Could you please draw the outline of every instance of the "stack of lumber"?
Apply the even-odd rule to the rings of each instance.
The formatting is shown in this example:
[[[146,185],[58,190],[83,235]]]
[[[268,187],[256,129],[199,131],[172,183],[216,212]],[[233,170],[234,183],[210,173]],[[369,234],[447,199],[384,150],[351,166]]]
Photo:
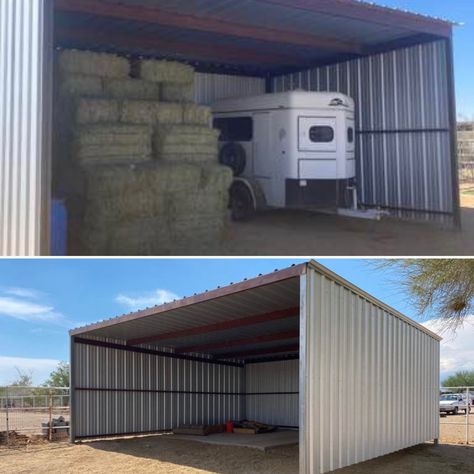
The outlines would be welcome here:
[[[214,247],[222,239],[227,219],[228,190],[233,179],[229,169],[218,164],[218,133],[210,128],[211,110],[193,103],[194,68],[176,62],[145,60],[139,62],[136,69],[138,77],[132,79],[129,59],[107,54],[64,50],[59,53],[58,64],[60,80],[56,104],[56,138],[55,155],[57,188],[63,191],[69,203],[70,218],[77,223],[71,233],[79,242],[79,253],[86,255],[172,255],[181,252],[195,253]]]

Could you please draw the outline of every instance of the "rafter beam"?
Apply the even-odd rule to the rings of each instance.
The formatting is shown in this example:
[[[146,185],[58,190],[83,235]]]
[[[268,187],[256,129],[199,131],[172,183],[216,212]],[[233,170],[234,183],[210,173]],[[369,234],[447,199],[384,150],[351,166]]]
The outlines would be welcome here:
[[[230,359],[240,359],[244,360],[248,357],[255,356],[270,354],[290,352],[295,352],[299,351],[299,344],[295,344],[291,345],[283,346],[261,349],[251,350],[250,351],[232,352],[217,355],[219,360]]]
[[[144,6],[132,5],[111,4],[96,0],[56,0],[55,7],[59,11],[94,14],[98,16],[133,21],[141,21],[169,27],[205,32],[210,32],[230,36],[282,44],[283,43],[338,52],[361,53],[360,45],[334,38],[288,30],[265,27],[233,22],[208,15],[201,16],[172,12]]]
[[[127,341],[127,345],[135,345],[168,340],[184,337],[210,333],[236,328],[244,327],[287,318],[299,316],[299,307],[295,307],[286,309],[247,317],[238,319],[223,321],[217,323],[181,330],[133,339]]]
[[[291,331],[286,331],[272,334],[268,334],[234,340],[228,340],[212,343],[189,346],[177,349],[175,353],[192,353],[205,352],[211,350],[226,348],[236,347],[267,342],[269,342],[299,338],[299,330],[293,330]]]
[[[60,46],[70,41],[79,42],[87,46],[103,45],[117,48],[123,51],[128,51],[132,48],[142,51],[152,51],[161,55],[177,55],[184,56],[189,59],[195,59],[211,61],[218,61],[224,64],[239,64],[263,66],[295,66],[301,63],[297,57],[284,55],[277,53],[258,52],[252,49],[245,48],[221,46],[214,44],[191,43],[173,40],[163,39],[156,35],[140,33],[134,34],[122,32],[118,30],[98,30],[92,27],[83,27],[73,29],[58,27],[55,32],[56,36],[56,41]]]

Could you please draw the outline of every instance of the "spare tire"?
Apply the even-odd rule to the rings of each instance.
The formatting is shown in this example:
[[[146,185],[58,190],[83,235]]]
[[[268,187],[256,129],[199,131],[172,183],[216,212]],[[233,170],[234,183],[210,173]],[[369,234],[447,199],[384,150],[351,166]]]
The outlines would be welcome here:
[[[224,145],[221,150],[219,154],[219,161],[222,165],[230,167],[233,171],[235,176],[240,176],[245,169],[246,165],[246,152],[244,148],[240,143],[231,142]]]
[[[249,186],[244,183],[243,180],[236,180],[232,185],[230,191],[230,201],[231,217],[233,221],[247,221],[253,218],[256,211],[254,199]]]

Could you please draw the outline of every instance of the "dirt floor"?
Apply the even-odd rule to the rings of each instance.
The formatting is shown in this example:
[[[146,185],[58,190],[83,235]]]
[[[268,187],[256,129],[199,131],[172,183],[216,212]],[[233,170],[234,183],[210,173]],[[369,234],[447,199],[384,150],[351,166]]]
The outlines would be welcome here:
[[[174,440],[166,435],[149,437],[109,441],[99,441],[75,445],[69,445],[65,443],[35,446],[20,450],[8,450],[0,448],[0,473],[49,473],[53,472],[76,473],[101,473],[111,470],[115,473],[170,474],[298,474],[298,447],[273,449],[265,453],[254,449],[205,445],[191,441]],[[420,474],[424,473],[465,474],[474,472],[474,447],[446,445],[435,446],[426,444],[337,471],[341,473]]]
[[[465,427],[466,418],[465,414],[462,413],[457,415],[449,415],[446,417],[440,419],[440,440],[442,443],[457,444],[464,444],[466,437],[466,425]],[[474,411],[469,417],[470,426],[469,427],[469,443],[474,446]]]
[[[461,198],[462,206],[462,229],[449,229],[437,224],[408,222],[395,219],[385,219],[381,222],[346,218],[301,211],[291,211],[277,210],[260,213],[252,221],[241,223],[231,223],[227,238],[220,248],[215,251],[214,255],[228,255],[243,256],[247,255],[264,256],[282,255],[293,256],[308,256],[312,255],[325,256],[335,255],[342,256],[440,256],[474,256],[474,185],[463,185]]]
[[[271,449],[266,452],[248,448],[208,445],[192,441],[175,439],[171,435],[164,435],[115,440],[104,440],[71,445],[65,442],[32,444],[25,448],[15,449],[0,448],[0,473],[48,473],[53,472],[76,473],[101,473],[111,470],[115,473],[195,474],[298,474],[298,446]],[[337,471],[341,473],[354,474],[380,473],[387,474],[422,474],[426,473],[443,474],[466,474],[474,472],[474,445],[469,446],[461,445],[464,441],[465,427],[453,423],[463,423],[465,418],[462,414],[441,419],[441,443],[438,447],[428,443]],[[474,413],[471,417],[472,442],[474,443]]]

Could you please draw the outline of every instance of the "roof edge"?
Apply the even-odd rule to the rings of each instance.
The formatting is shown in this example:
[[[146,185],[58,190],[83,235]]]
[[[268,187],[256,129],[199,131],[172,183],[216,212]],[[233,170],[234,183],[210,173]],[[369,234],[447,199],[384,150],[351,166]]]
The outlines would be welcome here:
[[[354,284],[339,275],[315,260],[311,260],[308,264],[310,267],[319,273],[330,278],[340,284],[359,294],[374,304],[381,307],[398,318],[410,325],[423,332],[437,341],[441,341],[443,338],[437,334],[431,331],[424,326],[405,315]]]
[[[73,336],[87,333],[91,331],[138,319],[189,306],[199,303],[256,288],[299,276],[305,272],[308,262],[295,264],[287,268],[258,276],[254,278],[248,279],[212,290],[201,293],[165,304],[126,314],[80,327],[71,329],[68,335]]]

